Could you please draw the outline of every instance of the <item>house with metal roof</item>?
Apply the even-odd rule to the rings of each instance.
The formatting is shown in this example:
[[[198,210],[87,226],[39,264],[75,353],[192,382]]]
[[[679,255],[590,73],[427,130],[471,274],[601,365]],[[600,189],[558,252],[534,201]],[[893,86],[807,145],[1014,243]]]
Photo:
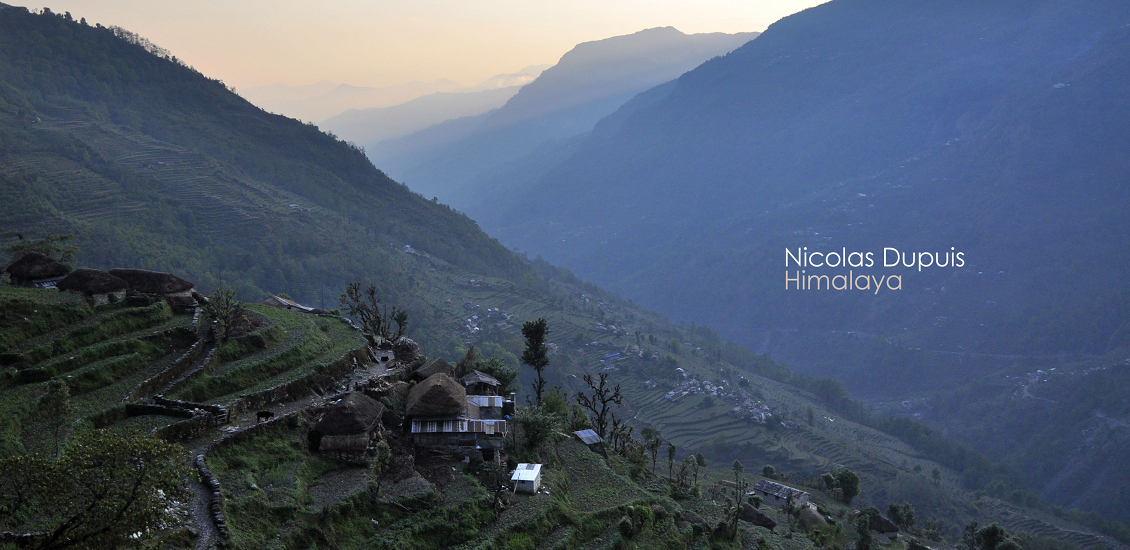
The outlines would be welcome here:
[[[482,395],[496,395],[501,384],[501,382],[491,375],[475,370],[460,379],[469,394]]]
[[[808,503],[810,495],[806,492],[774,482],[767,480],[760,480],[749,494],[761,496],[764,501],[775,506],[782,507],[790,504],[794,506],[802,506]]]
[[[541,482],[542,476],[541,472],[542,468],[542,464],[520,463],[512,474],[511,479],[514,492],[524,492],[530,494],[536,494]]]

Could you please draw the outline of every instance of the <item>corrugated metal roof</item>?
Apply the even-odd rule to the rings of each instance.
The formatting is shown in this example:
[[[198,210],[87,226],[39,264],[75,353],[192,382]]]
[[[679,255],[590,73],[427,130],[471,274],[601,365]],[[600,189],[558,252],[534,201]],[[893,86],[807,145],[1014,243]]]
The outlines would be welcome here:
[[[790,495],[795,499],[803,495],[807,495],[806,492],[766,480],[761,480],[753,488],[755,491],[774,496],[780,499],[788,499]]]
[[[494,377],[490,375],[477,370],[463,377],[462,382],[466,385],[478,383],[485,383],[494,386],[500,386],[501,382]]]
[[[541,464],[520,463],[513,473],[510,481],[534,481],[540,474]]]
[[[603,440],[593,429],[586,429],[584,430],[577,431],[573,433],[583,442],[587,445],[591,445],[603,442]]]

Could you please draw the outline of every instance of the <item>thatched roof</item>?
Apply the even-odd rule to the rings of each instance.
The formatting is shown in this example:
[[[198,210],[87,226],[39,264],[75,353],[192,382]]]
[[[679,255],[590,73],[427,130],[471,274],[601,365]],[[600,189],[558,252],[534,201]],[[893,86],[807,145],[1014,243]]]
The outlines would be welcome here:
[[[406,407],[406,414],[410,416],[457,416],[465,414],[467,407],[466,392],[463,386],[457,382],[450,376],[444,373],[437,373],[416,384],[409,392]]]
[[[187,291],[193,288],[193,284],[169,273],[129,268],[117,268],[109,270],[109,273],[126,281],[132,289],[138,292],[148,294],[169,294]]]
[[[432,358],[426,362],[413,373],[413,377],[421,380],[441,373],[453,378],[455,374],[453,367],[441,358]]]
[[[385,407],[379,402],[359,392],[349,394],[330,407],[313,429],[324,436],[334,436],[367,434],[375,428],[379,423]]]
[[[318,448],[318,452],[335,453],[362,453],[367,450],[370,442],[370,438],[368,434],[362,433],[349,435],[328,435],[321,438]]]
[[[64,276],[70,272],[70,268],[63,264],[43,254],[36,252],[26,252],[17,260],[8,266],[5,270],[12,276],[13,282],[27,282]]]
[[[78,268],[56,284],[56,288],[60,290],[70,290],[83,293],[88,295],[103,294],[118,292],[128,289],[128,284],[120,278],[100,270],[85,268]]]
[[[406,362],[410,362],[416,359],[420,354],[420,347],[415,341],[407,337],[402,336],[393,343],[393,351],[397,360]]]
[[[479,357],[473,344],[468,349],[464,357],[457,363],[457,373],[461,376],[466,375],[474,371],[475,367],[479,360]]]

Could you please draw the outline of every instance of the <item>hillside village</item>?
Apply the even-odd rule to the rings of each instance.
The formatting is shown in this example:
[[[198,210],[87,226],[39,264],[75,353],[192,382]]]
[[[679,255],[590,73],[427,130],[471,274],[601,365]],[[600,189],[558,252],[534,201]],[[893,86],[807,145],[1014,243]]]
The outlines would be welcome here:
[[[62,378],[68,419],[55,446],[103,432],[167,441],[192,469],[183,471],[191,482],[150,529],[164,547],[177,548],[330,546],[388,548],[438,547],[653,547],[916,548],[945,546],[945,536],[931,520],[915,524],[909,504],[859,508],[850,505],[860,490],[860,476],[834,464],[816,481],[766,467],[708,467],[702,453],[680,449],[651,425],[623,421],[634,408],[621,400],[619,380],[660,359],[640,343],[587,341],[578,347],[593,363],[587,402],[551,387],[540,403],[518,400],[517,373],[470,345],[457,362],[430,355],[402,331],[408,320],[371,302],[341,298],[355,321],[273,294],[258,304],[241,304],[222,290],[205,297],[189,282],[170,273],[131,269],[74,269],[45,253],[21,253],[6,267],[0,296],[10,307],[28,303],[32,317],[3,320],[4,404],[22,419],[6,428],[28,453],[50,444],[29,400]],[[801,430],[781,408],[768,404],[745,375],[735,384],[708,381],[667,362],[663,376],[635,384],[672,405],[700,396],[742,422]],[[29,547],[45,542],[47,518],[7,519],[3,541]],[[530,326],[500,309],[465,303],[464,310],[501,330]],[[550,357],[560,355],[543,336],[526,343]],[[157,344],[144,360],[120,364],[144,343]],[[621,331],[593,322],[593,330]]]

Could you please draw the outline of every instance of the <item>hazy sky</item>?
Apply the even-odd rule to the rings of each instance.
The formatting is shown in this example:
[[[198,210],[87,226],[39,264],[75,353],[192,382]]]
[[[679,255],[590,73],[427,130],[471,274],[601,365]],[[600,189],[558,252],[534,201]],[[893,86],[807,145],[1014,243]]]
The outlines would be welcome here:
[[[323,80],[370,86],[448,78],[468,85],[531,65],[553,64],[575,44],[660,26],[673,26],[686,33],[762,31],[775,20],[822,2],[811,0],[374,0],[41,0],[34,2],[4,0],[34,9],[46,6],[57,12],[70,11],[75,18],[85,17],[90,24],[117,25],[139,33],[206,74],[240,88],[276,83],[305,84]]]

